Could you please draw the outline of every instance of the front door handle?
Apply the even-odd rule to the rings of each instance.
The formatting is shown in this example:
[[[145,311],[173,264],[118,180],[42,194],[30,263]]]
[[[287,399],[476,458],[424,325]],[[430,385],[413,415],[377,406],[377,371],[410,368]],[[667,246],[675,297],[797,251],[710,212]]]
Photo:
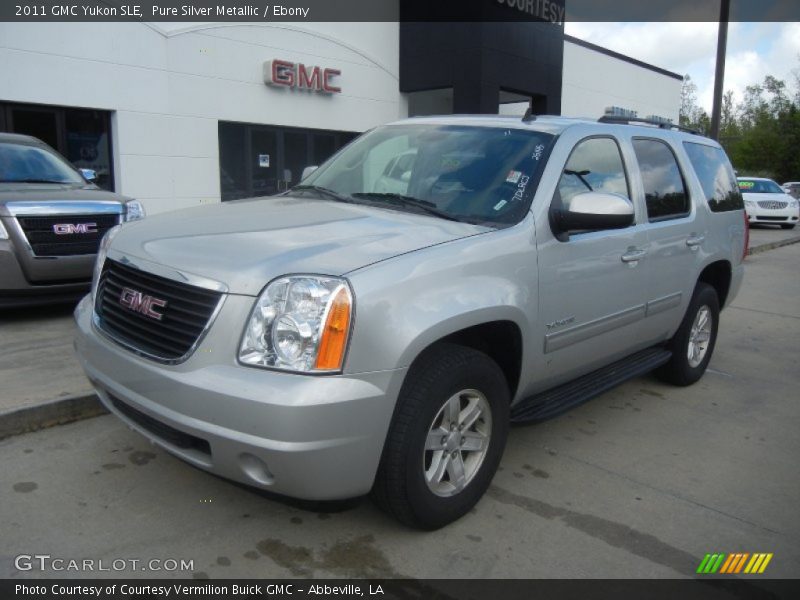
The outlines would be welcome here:
[[[688,237],[686,241],[686,245],[691,248],[698,247],[703,243],[705,239],[705,235],[697,235],[693,234]]]
[[[647,254],[647,250],[633,249],[629,249],[626,253],[621,256],[622,262],[627,263],[633,263],[637,262],[643,258]]]

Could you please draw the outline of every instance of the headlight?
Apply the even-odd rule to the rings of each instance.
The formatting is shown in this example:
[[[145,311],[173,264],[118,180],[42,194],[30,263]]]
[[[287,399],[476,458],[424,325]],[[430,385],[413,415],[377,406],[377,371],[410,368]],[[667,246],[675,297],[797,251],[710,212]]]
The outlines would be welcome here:
[[[126,210],[125,215],[125,222],[137,220],[144,218],[146,214],[144,207],[140,201],[133,200],[125,203]]]
[[[752,209],[756,208],[755,202],[749,200],[745,200],[745,206]]]
[[[94,267],[93,274],[91,292],[92,304],[94,305],[96,298],[97,291],[99,280],[103,265],[106,259],[109,247],[113,238],[121,228],[121,224],[114,227],[108,230],[101,240],[98,250]]]
[[[341,370],[349,336],[353,305],[353,299],[348,282],[342,278],[305,275],[283,277],[270,283],[258,298],[243,335],[239,353],[240,362],[247,365],[274,368],[297,372],[335,372]]]
[[[0,222],[0,240],[3,239],[8,239],[9,237],[7,232],[1,220]]]

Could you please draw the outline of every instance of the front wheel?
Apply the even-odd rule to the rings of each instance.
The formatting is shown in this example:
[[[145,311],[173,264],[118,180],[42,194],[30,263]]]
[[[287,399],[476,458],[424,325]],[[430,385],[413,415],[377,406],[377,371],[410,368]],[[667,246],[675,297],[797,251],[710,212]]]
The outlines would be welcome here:
[[[476,504],[488,487],[500,461],[508,434],[509,414],[509,390],[503,373],[494,361],[484,354],[473,349],[451,344],[440,344],[423,354],[411,368],[401,391],[383,453],[372,495],[379,506],[406,524],[425,529],[436,529],[460,518]]]
[[[715,346],[719,323],[719,300],[715,289],[706,283],[698,282],[688,308],[680,327],[668,344],[668,349],[672,350],[672,359],[656,372],[661,379],[673,384],[683,386],[691,385],[700,379],[706,370]]]

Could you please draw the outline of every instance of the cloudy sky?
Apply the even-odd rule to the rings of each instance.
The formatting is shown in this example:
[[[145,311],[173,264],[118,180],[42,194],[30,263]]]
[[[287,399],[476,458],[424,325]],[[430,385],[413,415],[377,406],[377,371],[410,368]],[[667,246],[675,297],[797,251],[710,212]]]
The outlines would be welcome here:
[[[568,34],[684,75],[689,74],[698,88],[698,103],[710,113],[713,93],[713,82],[717,37],[717,23],[672,23],[613,23],[567,22],[565,26]],[[770,74],[786,81],[790,89],[794,91],[793,70],[800,69],[800,23],[729,23],[725,79],[725,90],[734,90],[738,101],[745,86],[763,81],[765,75]]]

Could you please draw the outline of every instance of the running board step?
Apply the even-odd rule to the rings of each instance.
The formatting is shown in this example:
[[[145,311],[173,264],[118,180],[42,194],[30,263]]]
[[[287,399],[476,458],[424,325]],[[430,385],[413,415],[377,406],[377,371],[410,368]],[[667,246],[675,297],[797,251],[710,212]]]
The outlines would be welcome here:
[[[631,379],[645,374],[669,361],[673,353],[660,347],[654,347],[637,353],[560,386],[523,400],[511,408],[511,423],[522,423],[542,421],[556,416],[597,396]]]

